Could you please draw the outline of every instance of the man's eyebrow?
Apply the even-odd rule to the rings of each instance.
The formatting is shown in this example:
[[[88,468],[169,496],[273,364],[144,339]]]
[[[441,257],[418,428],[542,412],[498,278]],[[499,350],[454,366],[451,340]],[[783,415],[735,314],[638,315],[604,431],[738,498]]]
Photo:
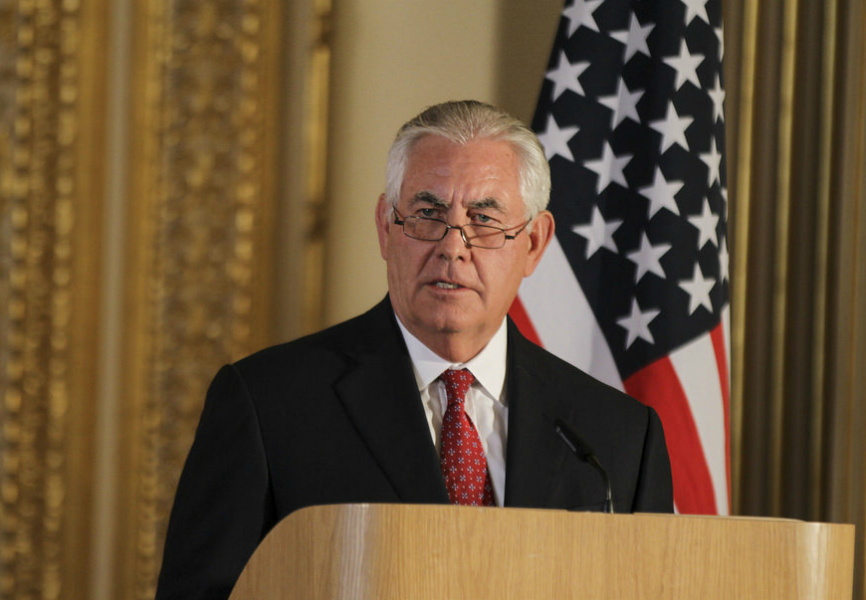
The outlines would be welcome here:
[[[480,209],[493,209],[499,212],[505,212],[505,209],[501,202],[495,198],[491,197],[487,197],[479,200],[473,201],[469,203],[469,208]]]
[[[429,191],[420,191],[413,196],[411,200],[411,204],[424,203],[431,204],[439,207],[446,208],[450,206],[448,202]]]
[[[416,193],[411,200],[411,204],[423,203],[446,209],[450,207],[450,203],[431,192],[426,190]],[[504,207],[500,201],[492,197],[488,197],[477,200],[470,201],[467,207],[471,209],[492,209],[502,213],[506,212]]]

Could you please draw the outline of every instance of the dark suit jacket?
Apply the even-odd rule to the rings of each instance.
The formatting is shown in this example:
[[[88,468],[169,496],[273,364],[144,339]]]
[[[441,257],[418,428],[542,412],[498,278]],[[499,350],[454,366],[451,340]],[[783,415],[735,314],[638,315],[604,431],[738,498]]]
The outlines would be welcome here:
[[[406,348],[387,298],[368,313],[311,336],[264,350],[219,371],[210,388],[197,432],[179,484],[170,520],[157,599],[226,598],[249,557],[267,532],[284,516],[304,506],[339,503],[448,503],[448,496]],[[508,424],[505,506],[600,510],[605,493],[599,474],[574,456],[554,431],[554,419],[563,418],[582,434],[610,474],[616,511],[670,512],[672,508],[671,474],[662,428],[653,410],[596,380],[526,340],[509,321],[507,378]]]

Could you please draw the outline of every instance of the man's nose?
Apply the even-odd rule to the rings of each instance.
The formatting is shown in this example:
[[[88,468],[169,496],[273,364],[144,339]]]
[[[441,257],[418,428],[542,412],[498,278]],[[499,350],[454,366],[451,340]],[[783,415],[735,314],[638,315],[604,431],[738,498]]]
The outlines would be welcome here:
[[[454,260],[458,258],[465,257],[469,252],[469,248],[464,241],[462,231],[459,227],[452,227],[447,230],[443,239],[439,241],[439,251],[442,256],[449,260]]]

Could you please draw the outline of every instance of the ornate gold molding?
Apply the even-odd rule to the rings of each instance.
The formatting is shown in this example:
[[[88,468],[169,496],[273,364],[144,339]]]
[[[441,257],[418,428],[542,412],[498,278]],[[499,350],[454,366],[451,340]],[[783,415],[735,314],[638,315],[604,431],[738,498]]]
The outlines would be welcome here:
[[[2,511],[0,538],[0,598],[50,598],[79,596],[86,586],[89,539],[89,472],[92,455],[97,299],[94,282],[98,280],[102,205],[100,169],[94,167],[102,149],[101,113],[104,86],[102,60],[105,53],[104,2],[76,3],[52,2],[0,2],[0,308],[0,454],[0,504]]]
[[[207,385],[219,366],[268,343],[271,320],[272,251],[278,144],[280,122],[277,102],[281,88],[281,4],[276,0],[229,0],[190,3],[154,2],[136,3],[132,74],[133,108],[131,132],[127,306],[124,379],[127,391],[122,426],[125,441],[121,487],[117,598],[152,598],[162,552],[162,544],[177,480],[195,430]]]

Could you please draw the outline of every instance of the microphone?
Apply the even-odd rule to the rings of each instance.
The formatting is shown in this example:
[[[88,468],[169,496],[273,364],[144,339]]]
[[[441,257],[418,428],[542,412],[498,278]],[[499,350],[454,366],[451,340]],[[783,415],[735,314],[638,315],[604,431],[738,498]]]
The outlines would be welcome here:
[[[612,514],[614,513],[610,480],[606,470],[600,463],[590,445],[580,437],[568,423],[558,417],[555,422],[555,429],[557,433],[576,457],[592,466],[601,474],[605,486],[606,494],[604,505],[604,512]]]

